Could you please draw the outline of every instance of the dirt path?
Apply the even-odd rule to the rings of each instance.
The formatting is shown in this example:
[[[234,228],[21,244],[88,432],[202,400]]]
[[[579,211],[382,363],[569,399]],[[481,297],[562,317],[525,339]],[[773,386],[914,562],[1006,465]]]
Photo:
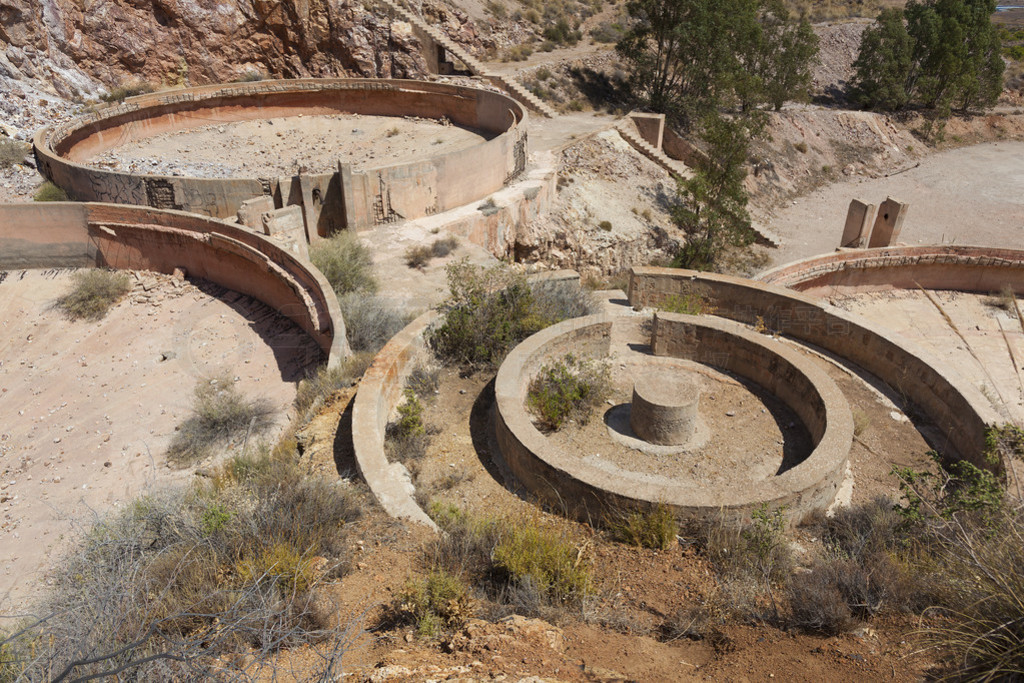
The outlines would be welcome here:
[[[42,587],[52,552],[64,546],[63,538],[90,526],[96,517],[152,488],[187,480],[192,472],[166,468],[163,455],[176,427],[189,415],[194,384],[201,378],[226,372],[246,395],[267,398],[278,412],[273,439],[287,420],[296,381],[319,353],[312,341],[296,327],[259,302],[202,282],[204,291],[187,283],[174,287],[167,278],[145,277],[154,284],[147,292],[140,287],[98,323],[67,321],[50,303],[68,288],[70,271],[13,271],[0,281],[0,397],[0,537],[0,613],[14,614]]]
[[[899,241],[912,245],[939,243],[1024,248],[1024,146],[1024,142],[994,142],[935,153],[922,159],[919,166],[898,175],[874,179],[848,179],[822,188],[798,200],[765,222],[768,227],[783,238],[785,244],[771,253],[773,264],[780,264],[834,250],[838,245],[850,200],[855,198],[877,204],[889,196],[911,204]]]

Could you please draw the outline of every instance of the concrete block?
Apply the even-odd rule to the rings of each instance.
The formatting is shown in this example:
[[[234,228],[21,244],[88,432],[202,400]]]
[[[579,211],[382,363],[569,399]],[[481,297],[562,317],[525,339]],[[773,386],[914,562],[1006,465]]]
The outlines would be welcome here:
[[[642,138],[656,149],[660,150],[662,148],[665,126],[665,114],[659,114],[635,112],[630,112],[629,117],[635,125],[637,130]]]
[[[868,245],[871,234],[871,230],[875,220],[876,208],[875,204],[868,204],[854,198],[850,204],[840,244],[844,248],[863,248]]]
[[[273,211],[275,207],[273,197],[263,195],[243,202],[237,213],[238,222],[247,227],[258,229],[262,229],[262,215],[267,212]]]
[[[909,204],[900,202],[888,196],[887,198],[879,207],[868,246],[871,248],[886,247],[895,243],[899,236],[903,222],[909,209]]]

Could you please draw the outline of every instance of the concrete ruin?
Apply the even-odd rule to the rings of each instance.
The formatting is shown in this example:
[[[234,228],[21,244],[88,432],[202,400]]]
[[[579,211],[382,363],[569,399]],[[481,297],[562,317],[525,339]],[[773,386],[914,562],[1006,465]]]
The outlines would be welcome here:
[[[522,175],[527,163],[526,109],[517,101],[498,92],[436,83],[374,79],[310,79],[207,86],[138,96],[55,129],[44,129],[35,136],[34,147],[40,172],[76,200],[110,202],[192,212],[218,218],[232,218],[253,198],[267,197],[276,209],[300,206],[307,243],[344,229],[365,230],[374,226],[432,215],[482,200]],[[358,169],[340,161],[337,172],[266,178],[205,178],[122,173],[88,165],[87,159],[129,141],[216,123],[304,115],[322,115],[341,113],[447,119],[456,125],[485,132],[490,138],[474,147],[437,154],[424,161]],[[261,214],[270,209],[265,199]]]
[[[682,445],[691,439],[696,431],[700,393],[699,387],[693,379],[676,373],[667,376],[660,372],[649,372],[640,376],[634,384],[630,415],[630,425],[635,433],[643,440],[657,445]]]

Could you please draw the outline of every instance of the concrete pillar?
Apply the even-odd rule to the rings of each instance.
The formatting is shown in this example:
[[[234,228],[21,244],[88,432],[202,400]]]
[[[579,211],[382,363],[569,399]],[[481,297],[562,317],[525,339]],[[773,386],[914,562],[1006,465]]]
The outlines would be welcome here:
[[[700,390],[698,383],[693,379],[684,375],[649,372],[642,375],[635,382],[631,407],[630,426],[638,437],[649,443],[661,445],[681,445],[687,443],[696,431]]]
[[[839,247],[848,248],[863,248],[868,245],[876,213],[876,206],[854,199],[850,204],[842,237]]]
[[[888,196],[887,198],[879,207],[870,238],[869,247],[873,248],[890,246],[896,242],[899,236],[903,222],[909,209],[909,204],[900,202]]]

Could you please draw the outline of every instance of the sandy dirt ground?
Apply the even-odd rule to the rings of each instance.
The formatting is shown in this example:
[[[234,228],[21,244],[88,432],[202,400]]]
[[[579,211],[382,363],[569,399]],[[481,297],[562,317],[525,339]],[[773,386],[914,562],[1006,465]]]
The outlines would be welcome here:
[[[850,200],[855,198],[878,205],[888,196],[911,204],[898,241],[911,245],[952,244],[1024,248],[1024,142],[994,142],[935,153],[921,160],[920,166],[891,177],[848,179],[822,188],[796,201],[764,223],[784,240],[783,246],[770,252],[773,263],[777,264],[832,251],[838,246]]]
[[[237,382],[244,394],[269,400],[277,412],[272,438],[286,422],[297,382],[306,368],[319,359],[319,350],[303,332],[259,302],[205,282],[174,284],[168,277],[142,273],[131,295],[99,322],[69,321],[51,305],[68,288],[70,271],[9,271],[0,280],[0,589],[0,613],[10,614],[24,606],[43,585],[48,564],[69,536],[84,529],[110,509],[153,488],[187,480],[192,472],[167,468],[164,454],[176,427],[189,415],[194,385],[202,378],[224,374]]]
[[[1001,415],[1024,425],[1024,331],[1014,314],[994,304],[1000,303],[1000,298],[959,292],[944,291],[930,292],[935,303],[920,291],[900,290],[896,291],[840,295],[832,298],[833,303],[897,332],[903,337],[923,347],[942,362],[942,367],[957,373],[979,388]],[[953,321],[955,331],[946,320],[943,312]]]
[[[269,177],[295,174],[301,166],[309,173],[335,172],[339,161],[350,163],[357,168],[373,168],[425,159],[440,153],[462,149],[485,141],[490,135],[441,121],[411,117],[366,116],[352,114],[297,116],[219,124],[153,136],[112,149],[91,159],[89,163],[100,167],[132,173],[167,174],[203,177]]]

